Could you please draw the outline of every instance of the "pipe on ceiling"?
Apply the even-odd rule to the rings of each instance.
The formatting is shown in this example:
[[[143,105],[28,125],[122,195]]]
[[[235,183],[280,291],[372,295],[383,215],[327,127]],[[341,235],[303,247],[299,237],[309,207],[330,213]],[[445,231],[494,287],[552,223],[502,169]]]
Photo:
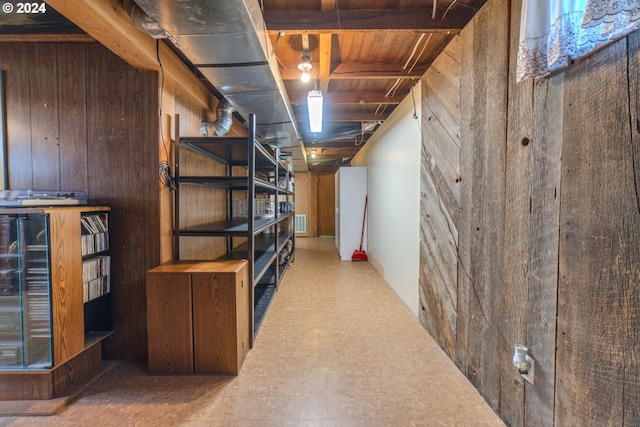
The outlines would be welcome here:
[[[224,136],[230,129],[232,125],[232,114],[234,110],[233,106],[228,101],[223,99],[218,105],[216,110],[217,116],[216,121],[202,121],[201,123],[200,130],[202,135],[210,137],[217,136]]]

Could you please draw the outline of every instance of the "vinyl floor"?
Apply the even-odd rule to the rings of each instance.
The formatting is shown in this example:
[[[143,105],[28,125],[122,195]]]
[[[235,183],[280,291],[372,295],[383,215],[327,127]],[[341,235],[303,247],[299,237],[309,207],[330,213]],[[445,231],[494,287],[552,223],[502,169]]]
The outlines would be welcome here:
[[[421,326],[416,318],[367,262],[340,261],[331,239],[300,239],[297,243],[295,259],[278,290],[239,375],[234,376],[149,376],[144,363],[119,362],[71,404],[55,416],[0,418],[0,426],[328,426],[500,426],[504,425],[474,388]]]

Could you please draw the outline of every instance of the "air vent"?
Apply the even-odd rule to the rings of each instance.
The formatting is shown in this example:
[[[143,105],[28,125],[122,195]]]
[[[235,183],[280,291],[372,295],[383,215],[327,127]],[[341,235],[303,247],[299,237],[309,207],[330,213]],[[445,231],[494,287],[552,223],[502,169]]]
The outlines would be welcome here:
[[[294,223],[295,229],[295,233],[306,233],[307,231],[307,218],[306,214],[302,214],[298,215],[298,213],[295,217]]]

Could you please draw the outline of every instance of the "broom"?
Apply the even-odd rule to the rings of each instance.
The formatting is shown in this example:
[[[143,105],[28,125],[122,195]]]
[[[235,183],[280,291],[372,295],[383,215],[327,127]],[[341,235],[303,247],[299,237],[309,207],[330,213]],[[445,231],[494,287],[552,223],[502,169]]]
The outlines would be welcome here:
[[[366,218],[367,203],[368,199],[368,194],[365,198],[364,212],[363,219],[363,224],[362,228],[360,245],[359,249],[355,250],[352,256],[352,261],[369,261],[366,252],[362,249],[364,230]]]

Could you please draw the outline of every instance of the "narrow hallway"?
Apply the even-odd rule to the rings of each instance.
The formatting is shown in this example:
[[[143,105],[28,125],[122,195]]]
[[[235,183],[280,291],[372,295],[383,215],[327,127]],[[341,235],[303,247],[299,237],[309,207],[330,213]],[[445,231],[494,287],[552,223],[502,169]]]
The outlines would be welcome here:
[[[59,415],[51,417],[0,418],[0,425],[21,426],[251,426],[498,426],[503,425],[477,392],[368,263],[340,262],[332,239],[298,239],[295,260],[285,277],[257,336],[257,340],[238,376],[148,376],[145,364],[117,361],[112,369]]]

